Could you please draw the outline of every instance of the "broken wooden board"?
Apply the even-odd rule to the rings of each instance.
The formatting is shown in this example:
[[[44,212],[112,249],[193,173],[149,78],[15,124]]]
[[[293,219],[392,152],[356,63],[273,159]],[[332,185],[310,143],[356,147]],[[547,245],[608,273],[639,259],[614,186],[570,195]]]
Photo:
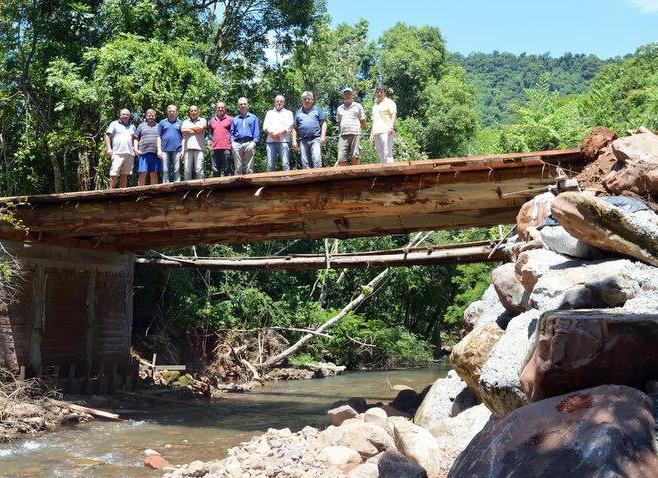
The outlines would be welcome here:
[[[123,189],[2,198],[0,204],[7,206],[28,230],[18,230],[8,222],[0,223],[0,238],[91,248],[129,251],[218,242],[242,242],[277,239],[334,237],[341,238],[407,233],[415,231],[493,225],[513,222],[520,205],[534,195],[533,191],[553,183],[557,165],[569,171],[580,171],[586,162],[578,150],[570,150],[419,161],[403,163],[365,165],[226,177]],[[508,197],[502,194],[524,190],[525,194]]]

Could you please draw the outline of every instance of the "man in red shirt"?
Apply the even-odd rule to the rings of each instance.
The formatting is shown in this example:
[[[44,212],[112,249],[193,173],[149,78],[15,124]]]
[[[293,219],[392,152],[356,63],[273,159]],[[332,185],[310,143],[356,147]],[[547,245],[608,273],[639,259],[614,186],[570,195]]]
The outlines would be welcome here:
[[[230,129],[233,117],[226,113],[226,107],[225,103],[220,101],[216,105],[216,116],[211,119],[209,125],[212,141],[212,159],[211,163],[212,177],[220,176],[220,172],[223,172],[224,176],[229,176],[234,174],[232,153],[232,147],[230,135]]]

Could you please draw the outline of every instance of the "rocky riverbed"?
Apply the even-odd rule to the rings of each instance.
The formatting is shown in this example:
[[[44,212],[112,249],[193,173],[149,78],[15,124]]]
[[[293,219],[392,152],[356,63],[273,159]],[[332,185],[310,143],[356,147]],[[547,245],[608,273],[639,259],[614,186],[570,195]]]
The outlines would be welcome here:
[[[472,477],[531,476],[557,477],[610,476],[658,477],[654,402],[658,372],[658,217],[653,195],[658,193],[658,136],[643,129],[623,138],[604,128],[596,128],[581,147],[591,163],[574,181],[562,181],[552,190],[526,202],[517,217],[517,234],[504,245],[510,261],[493,270],[491,287],[465,311],[465,335],[452,351],[450,361],[453,371],[424,391],[402,390],[394,400],[386,404],[353,399],[328,411],[333,425],[324,430],[308,427],[294,434],[288,430],[272,430],[232,449],[225,460],[192,463],[167,470],[166,477],[431,477]]]

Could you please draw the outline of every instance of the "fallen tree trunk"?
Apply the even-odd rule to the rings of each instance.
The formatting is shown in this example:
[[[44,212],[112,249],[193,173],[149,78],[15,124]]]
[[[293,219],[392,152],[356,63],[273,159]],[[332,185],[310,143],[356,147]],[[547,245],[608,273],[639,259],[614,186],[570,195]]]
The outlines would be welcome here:
[[[426,248],[403,249],[331,255],[322,254],[257,257],[225,257],[221,258],[205,257],[201,258],[189,257],[141,257],[135,259],[135,263],[141,266],[196,268],[212,270],[308,270],[332,268],[336,269],[382,267],[394,267],[420,265],[431,265],[482,262],[495,262],[504,260],[504,253],[499,250],[494,251],[490,241],[456,244]]]
[[[336,315],[316,328],[312,333],[308,333],[303,336],[295,343],[280,353],[268,359],[261,364],[256,365],[256,368],[262,372],[267,370],[277,365],[282,362],[287,358],[298,351],[312,339],[335,325],[364,302],[369,297],[373,294],[379,284],[381,284],[388,276],[392,270],[390,267],[385,269],[381,272],[366,285],[362,287],[362,292],[352,300]],[[416,246],[428,237],[421,232],[414,235],[407,247],[411,248]]]

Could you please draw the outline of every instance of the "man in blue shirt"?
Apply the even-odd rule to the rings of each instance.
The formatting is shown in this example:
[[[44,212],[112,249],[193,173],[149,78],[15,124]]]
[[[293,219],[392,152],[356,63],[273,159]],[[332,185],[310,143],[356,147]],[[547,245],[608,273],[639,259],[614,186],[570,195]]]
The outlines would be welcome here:
[[[253,173],[254,151],[260,136],[260,130],[259,121],[257,117],[248,111],[249,109],[247,98],[241,97],[238,101],[238,106],[239,114],[234,117],[231,125],[230,130],[234,160],[234,169],[235,175],[249,174]]]
[[[174,104],[167,107],[167,117],[159,122],[160,148],[157,155],[162,159],[162,183],[170,183],[170,174],[173,175],[173,182],[180,182],[180,166],[183,153],[182,150],[182,143],[183,135],[181,130],[182,126],[182,121],[177,118],[177,108]]]
[[[326,142],[326,134],[327,126],[325,114],[318,106],[314,105],[313,92],[305,91],[301,96],[303,106],[297,110],[294,120],[294,124],[292,132],[292,140],[293,148],[297,151],[301,151],[302,167],[305,169],[322,167],[321,148],[325,146]]]

